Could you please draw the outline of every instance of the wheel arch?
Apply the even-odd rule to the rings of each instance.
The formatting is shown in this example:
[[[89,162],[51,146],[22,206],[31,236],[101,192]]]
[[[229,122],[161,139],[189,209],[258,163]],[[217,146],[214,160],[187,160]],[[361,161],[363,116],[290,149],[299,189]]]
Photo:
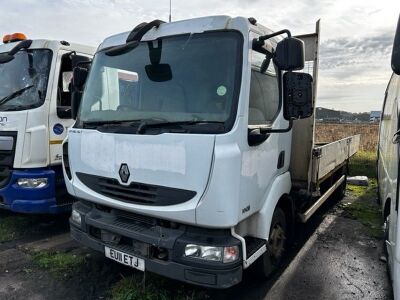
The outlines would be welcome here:
[[[250,233],[250,235],[263,239],[268,240],[272,218],[276,207],[280,207],[286,211],[290,211],[293,207],[293,201],[289,195],[291,187],[291,180],[289,172],[287,172],[277,177],[274,181],[260,210],[254,216],[251,221],[256,226],[252,226],[253,232]]]

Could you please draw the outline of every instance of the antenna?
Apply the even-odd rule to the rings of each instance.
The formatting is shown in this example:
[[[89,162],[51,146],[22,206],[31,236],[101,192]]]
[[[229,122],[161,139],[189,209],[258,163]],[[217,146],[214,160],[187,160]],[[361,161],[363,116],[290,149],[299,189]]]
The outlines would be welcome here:
[[[171,12],[172,8],[171,10],[172,4],[172,0],[169,0],[169,21],[170,23],[172,18],[171,16]]]

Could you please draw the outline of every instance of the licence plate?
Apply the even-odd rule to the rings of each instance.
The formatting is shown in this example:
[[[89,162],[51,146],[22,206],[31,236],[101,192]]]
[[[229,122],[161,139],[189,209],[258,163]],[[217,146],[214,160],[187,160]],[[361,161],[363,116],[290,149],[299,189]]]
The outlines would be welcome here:
[[[139,258],[123,252],[110,248],[106,246],[105,249],[105,256],[120,263],[134,268],[143,271],[145,270],[145,263],[143,259]]]

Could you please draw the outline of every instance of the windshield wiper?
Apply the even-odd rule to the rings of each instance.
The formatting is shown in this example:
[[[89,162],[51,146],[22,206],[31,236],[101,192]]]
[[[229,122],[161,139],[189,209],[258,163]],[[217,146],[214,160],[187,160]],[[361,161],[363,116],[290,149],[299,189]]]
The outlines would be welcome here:
[[[0,109],[0,111],[17,111],[31,109],[37,107],[37,105],[35,104],[31,104],[29,105],[24,105],[8,106],[5,107]]]
[[[136,131],[137,134],[143,134],[149,126],[150,127],[154,127],[175,126],[190,125],[211,124],[224,124],[224,122],[218,121],[214,121],[196,120],[176,121],[155,122],[149,122],[149,120],[142,120],[139,125]]]
[[[0,106],[15,98],[19,96],[29,89],[33,87],[33,85],[29,85],[25,87],[12,93],[7,96],[4,97],[0,99]]]
[[[174,121],[170,121],[154,118],[149,119],[129,120],[117,120],[107,121],[103,120],[95,121],[90,121],[82,122],[83,128],[93,128],[109,126],[113,126],[117,125],[125,127],[130,127],[137,126],[136,134],[143,134],[147,128],[178,126],[179,127],[187,125],[217,124],[222,126],[224,130],[224,122],[216,121],[194,120]]]
[[[138,124],[141,120],[100,120],[96,121],[82,121],[82,126],[85,128],[89,127],[91,128],[95,128],[99,126],[106,126],[111,125],[109,126],[117,125],[132,126],[130,125]]]

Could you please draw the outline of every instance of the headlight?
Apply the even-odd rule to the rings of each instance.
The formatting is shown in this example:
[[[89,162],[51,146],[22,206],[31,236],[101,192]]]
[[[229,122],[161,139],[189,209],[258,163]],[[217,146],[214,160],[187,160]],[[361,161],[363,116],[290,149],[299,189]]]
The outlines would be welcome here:
[[[78,211],[74,210],[72,210],[71,217],[72,221],[78,225],[81,225],[81,215]]]
[[[238,246],[224,247],[204,246],[193,244],[186,244],[184,256],[194,258],[206,260],[211,261],[217,261],[227,263],[235,261],[239,258],[239,250]]]
[[[48,185],[48,178],[19,178],[17,182],[17,184],[19,187],[26,188],[42,188]]]

